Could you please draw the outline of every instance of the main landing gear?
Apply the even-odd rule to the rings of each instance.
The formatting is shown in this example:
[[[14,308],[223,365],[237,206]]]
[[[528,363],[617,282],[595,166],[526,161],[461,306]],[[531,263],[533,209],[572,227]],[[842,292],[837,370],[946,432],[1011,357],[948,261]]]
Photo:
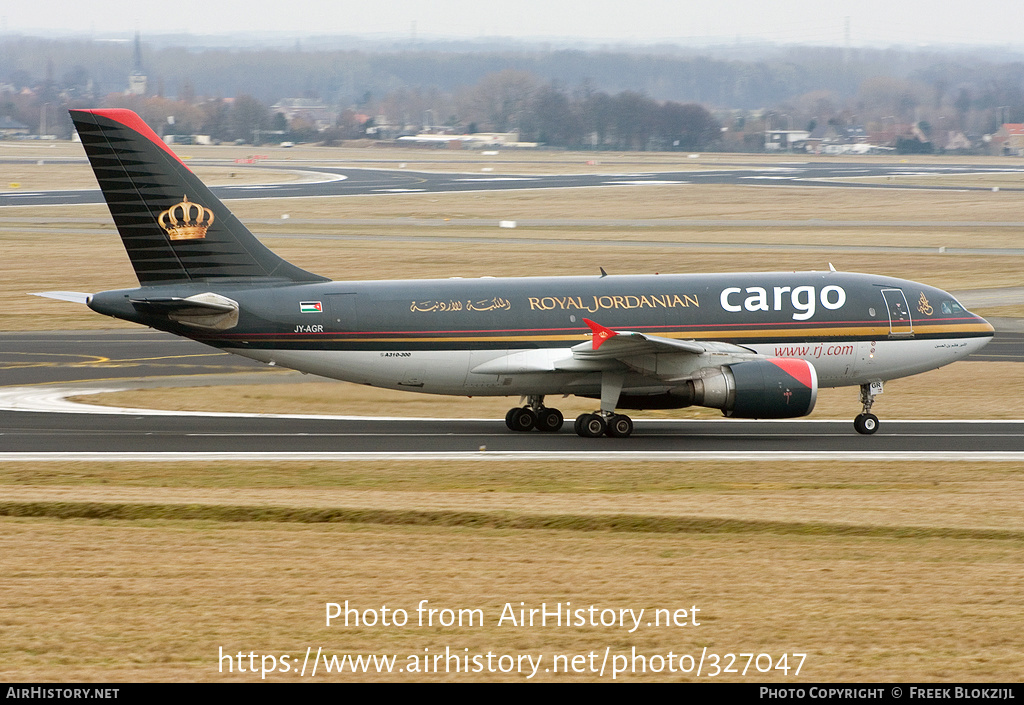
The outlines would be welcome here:
[[[556,432],[560,430],[564,421],[562,413],[558,409],[543,407],[543,396],[529,396],[527,405],[510,409],[507,413],[505,419],[506,426],[511,430],[521,432],[526,432],[535,428],[543,432]]]
[[[857,432],[864,435],[869,435],[873,434],[878,430],[879,424],[879,420],[870,410],[874,402],[874,397],[883,391],[883,382],[877,382],[873,383],[860,385],[860,397],[863,407],[862,413],[855,417],[854,422],[854,427]]]
[[[605,435],[616,438],[625,438],[630,436],[634,429],[633,421],[625,414],[617,414],[614,410],[620,396],[625,376],[623,371],[606,371],[602,374],[601,397],[601,409],[593,413],[580,415],[575,421],[574,430],[580,437],[595,438]],[[564,425],[562,412],[543,406],[543,395],[530,395],[525,406],[512,408],[506,413],[505,422],[510,430],[521,432],[529,431],[535,428],[543,432],[557,432]]]
[[[560,430],[563,425],[563,414],[558,410],[531,403],[521,407],[514,407],[507,412],[505,419],[506,426],[511,430],[519,432],[527,432],[535,429],[544,432],[554,433]],[[622,414],[605,415],[601,412],[580,415],[574,422],[574,431],[582,437],[595,438],[605,435],[616,438],[627,438],[633,433],[633,423],[629,416]]]
[[[624,370],[606,370],[602,372],[601,389],[601,399],[600,410],[593,413],[580,415],[575,421],[574,430],[578,435],[588,438],[595,438],[604,435],[616,438],[628,438],[632,433],[634,428],[632,420],[628,416],[615,413],[615,408],[619,400],[625,377]]]
[[[616,438],[625,438],[630,436],[633,431],[633,423],[629,416],[618,414],[605,415],[602,411],[589,414],[584,414],[577,417],[574,426],[575,433],[583,437],[594,438],[606,435]]]

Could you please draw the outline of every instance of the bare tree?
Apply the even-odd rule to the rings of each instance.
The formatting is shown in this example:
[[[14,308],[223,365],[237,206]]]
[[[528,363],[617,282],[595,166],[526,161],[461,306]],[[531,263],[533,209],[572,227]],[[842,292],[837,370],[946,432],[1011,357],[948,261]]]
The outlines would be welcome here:
[[[229,113],[229,123],[231,132],[236,139],[250,140],[257,144],[261,141],[260,132],[269,129],[270,121],[269,109],[257,99],[248,95],[239,95],[234,100]]]
[[[488,75],[463,95],[462,102],[463,119],[468,122],[483,123],[496,132],[506,132],[520,128],[521,122],[530,106],[531,100],[537,85],[536,77],[527,72],[511,69]]]

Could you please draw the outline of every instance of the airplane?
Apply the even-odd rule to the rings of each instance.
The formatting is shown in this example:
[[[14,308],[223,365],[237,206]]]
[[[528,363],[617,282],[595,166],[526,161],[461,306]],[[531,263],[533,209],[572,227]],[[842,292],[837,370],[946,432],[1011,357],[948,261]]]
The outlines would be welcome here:
[[[982,348],[993,337],[993,327],[939,288],[887,276],[829,271],[651,275],[599,275],[594,276],[373,281],[333,281],[290,264],[263,245],[135,113],[120,108],[69,111],[141,286],[97,293],[45,292],[38,295],[84,303],[99,313],[159,329],[264,363],[360,384],[441,395],[521,397],[504,419],[510,431],[558,432],[563,426],[563,413],[543,402],[553,394],[599,399],[597,410],[578,416],[573,427],[578,436],[626,438],[634,432],[633,420],[621,410],[708,407],[734,418],[777,419],[810,415],[821,387],[860,386],[862,410],[853,422],[857,433],[874,434],[880,425],[871,408],[888,380],[921,373],[961,359]]]

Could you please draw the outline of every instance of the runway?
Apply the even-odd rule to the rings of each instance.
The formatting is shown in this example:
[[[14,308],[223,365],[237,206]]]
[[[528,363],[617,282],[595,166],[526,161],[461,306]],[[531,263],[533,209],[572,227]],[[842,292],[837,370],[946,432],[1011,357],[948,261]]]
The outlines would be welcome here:
[[[819,460],[1024,460],[1024,421],[884,421],[878,434],[868,437],[855,434],[849,421],[813,420],[761,421],[733,420],[710,421],[637,419],[635,434],[627,439],[584,439],[573,433],[569,424],[558,434],[510,433],[500,419],[409,419],[338,416],[187,413],[103,407],[69,402],[65,397],[142,387],[240,381],[253,383],[295,380],[266,366],[157,331],[0,333],[0,459],[9,461],[212,460],[559,460]],[[983,352],[987,359],[1024,361],[1024,333],[1000,333]]]
[[[634,435],[627,439],[583,439],[570,431],[556,434],[512,434],[498,421],[463,419],[362,419],[338,417],[195,416],[126,414],[39,414],[0,412],[0,456],[6,460],[346,460],[507,459],[640,460],[906,460],[1024,460],[1024,422],[888,421],[874,437],[862,437],[853,432],[850,422],[828,421],[753,422],[749,421],[637,421]]]

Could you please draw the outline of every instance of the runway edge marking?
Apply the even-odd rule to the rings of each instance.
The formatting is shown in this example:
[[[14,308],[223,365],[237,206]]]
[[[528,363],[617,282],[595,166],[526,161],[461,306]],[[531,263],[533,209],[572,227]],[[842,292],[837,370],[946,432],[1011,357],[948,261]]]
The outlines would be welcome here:
[[[421,452],[410,451],[405,453],[383,452],[196,452],[18,452],[0,453],[0,462],[180,462],[249,461],[253,462],[286,461],[413,461],[418,462],[434,460],[453,461],[530,461],[547,460],[593,462],[594,453],[571,451],[507,451]],[[946,461],[977,462],[1024,462],[1024,452],[997,452],[943,453],[900,451],[829,452],[811,451],[750,452],[686,451],[604,451],[601,456],[607,460],[627,462],[640,461],[704,462],[709,461],[860,461],[864,462],[909,461],[933,462]]]

